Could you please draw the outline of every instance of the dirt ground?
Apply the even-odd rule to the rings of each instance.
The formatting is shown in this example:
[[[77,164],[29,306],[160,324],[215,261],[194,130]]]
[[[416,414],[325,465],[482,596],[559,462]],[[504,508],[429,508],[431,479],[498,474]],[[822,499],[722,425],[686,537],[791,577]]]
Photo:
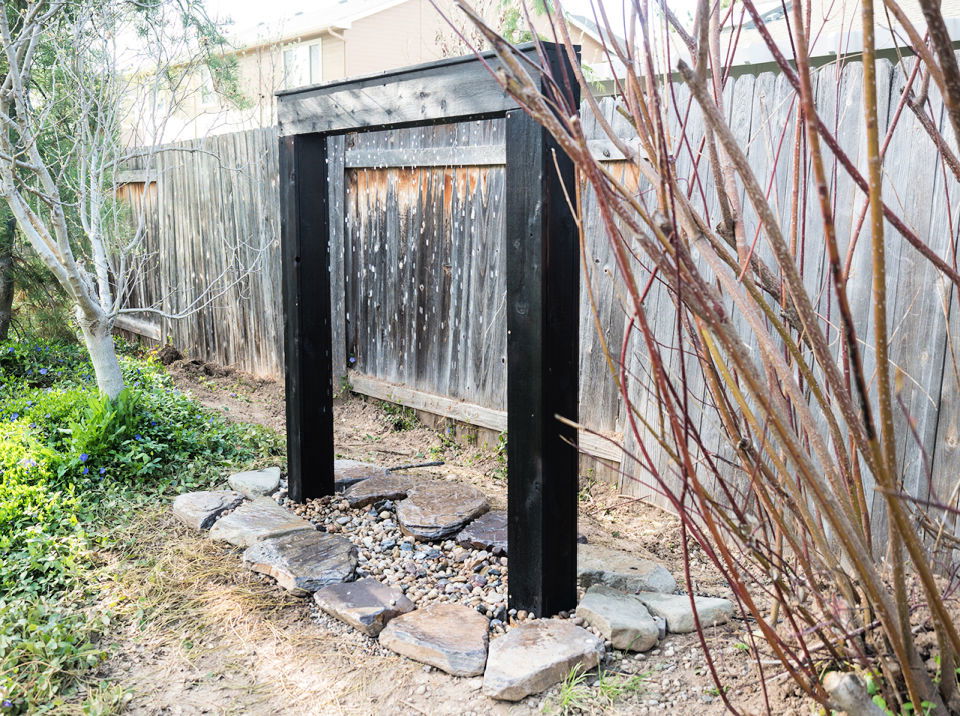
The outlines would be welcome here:
[[[144,714],[505,714],[582,712],[621,714],[666,713],[724,713],[696,635],[669,635],[657,649],[640,656],[615,652],[604,668],[616,689],[600,689],[593,674],[578,688],[553,689],[515,704],[491,701],[480,693],[481,678],[458,679],[398,656],[313,608],[312,601],[289,596],[269,579],[241,567],[238,550],[211,541],[177,524],[165,504],[144,513],[132,530],[124,553],[111,555],[112,565],[104,586],[111,608],[127,615],[122,630],[111,635],[113,656],[103,668],[101,677],[128,690],[127,713]],[[441,459],[447,464],[423,472],[456,476],[488,493],[494,506],[505,506],[506,487],[495,451],[452,442],[438,431],[418,425],[400,430],[379,404],[355,396],[339,398],[335,409],[337,455],[391,466]],[[614,546],[663,563],[683,582],[680,522],[657,508],[618,495],[609,485],[584,478],[581,490],[580,530],[591,542]],[[282,385],[180,361],[169,368],[178,386],[232,419],[284,429]],[[716,665],[724,677],[729,698],[744,713],[764,713],[761,683],[742,643],[748,640],[746,623],[738,619],[707,634]],[[730,597],[730,591],[695,547],[690,569],[697,594]],[[783,679],[768,678],[773,713],[810,713],[810,706],[790,692]]]

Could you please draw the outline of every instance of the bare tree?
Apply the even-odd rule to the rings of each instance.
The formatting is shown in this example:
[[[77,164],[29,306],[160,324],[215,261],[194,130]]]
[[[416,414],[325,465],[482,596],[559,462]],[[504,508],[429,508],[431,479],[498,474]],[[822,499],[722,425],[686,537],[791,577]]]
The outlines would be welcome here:
[[[126,305],[136,273],[145,261],[143,246],[145,230],[142,220],[130,221],[130,211],[116,200],[117,181],[128,162],[135,159],[148,168],[157,152],[171,150],[155,145],[168,121],[186,98],[201,91],[198,68],[209,71],[223,40],[198,3],[188,0],[159,0],[147,3],[131,3],[120,0],[42,0],[26,3],[6,3],[0,18],[0,40],[3,46],[0,103],[0,194],[10,208],[18,227],[71,300],[79,330],[90,355],[99,388],[106,396],[115,397],[125,388],[112,335],[118,315],[159,309]],[[204,307],[225,290],[226,283],[236,280],[237,270],[219,276],[179,314],[167,316],[175,319]]]
[[[921,0],[925,28],[919,29],[896,2],[886,1],[892,24],[870,0],[856,4],[856,71],[844,74],[859,94],[841,120],[826,115],[821,97],[834,99],[845,60],[839,59],[818,72],[810,58],[818,29],[810,0],[792,2],[778,43],[753,0],[731,3],[699,0],[694,23],[684,24],[671,11],[669,0],[623,2],[612,29],[608,3],[593,4],[609,60],[622,69],[605,101],[596,98],[578,66],[563,12],[550,12],[551,37],[574,61],[571,76],[541,75],[464,0],[457,1],[498,55],[490,69],[521,107],[546,128],[577,165],[580,183],[568,191],[592,194],[616,268],[615,282],[628,320],[622,346],[604,346],[626,413],[624,449],[628,475],[673,508],[681,519],[685,551],[695,541],[731,588],[743,611],[761,694],[785,676],[829,710],[854,702],[874,706],[859,679],[822,678],[828,669],[866,673],[893,712],[960,713],[958,693],[957,552],[957,476],[935,476],[909,404],[911,377],[890,356],[897,330],[916,318],[909,302],[897,304],[889,254],[903,256],[899,270],[920,285],[910,300],[931,302],[933,316],[955,312],[960,279],[953,198],[960,171],[954,147],[960,139],[960,68],[937,1]],[[765,109],[763,94],[739,99],[756,109],[753,119],[781,136],[749,136],[730,110],[730,58],[741,33],[754,33],[778,67],[779,106]],[[889,175],[902,168],[883,165],[891,143],[899,143],[902,158],[923,150],[941,195],[940,231],[918,232]],[[889,110],[878,100],[877,34],[883,30],[911,48],[896,57]],[[906,450],[915,455],[922,482],[953,485],[951,494],[917,496],[906,489]],[[944,320],[931,340],[946,340],[945,378],[957,377],[955,330]],[[591,125],[625,158],[618,169],[593,154]],[[723,687],[703,629],[701,644],[727,707],[739,710]],[[849,156],[838,132],[859,138],[860,158]],[[567,90],[579,82],[583,104],[575,106]],[[695,587],[686,562],[686,588],[692,596]],[[907,108],[918,119],[906,130]]]

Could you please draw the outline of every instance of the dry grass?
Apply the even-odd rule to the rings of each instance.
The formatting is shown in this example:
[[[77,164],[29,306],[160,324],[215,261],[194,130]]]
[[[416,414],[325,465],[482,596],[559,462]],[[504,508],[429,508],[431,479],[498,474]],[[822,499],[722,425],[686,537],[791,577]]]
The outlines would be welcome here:
[[[377,662],[390,661],[390,684],[396,688],[411,669],[396,657],[370,653],[372,644],[360,636],[318,628],[311,618],[310,602],[287,594],[270,581],[240,567],[238,552],[178,526],[164,506],[148,510],[129,527],[128,552],[113,555],[108,570],[113,575],[105,585],[104,604],[121,617],[117,632],[112,635],[114,657],[102,675],[135,691],[130,707],[134,712],[151,713],[163,703],[187,703],[219,713],[280,713],[355,712],[344,704],[360,693],[366,701],[376,689]]]

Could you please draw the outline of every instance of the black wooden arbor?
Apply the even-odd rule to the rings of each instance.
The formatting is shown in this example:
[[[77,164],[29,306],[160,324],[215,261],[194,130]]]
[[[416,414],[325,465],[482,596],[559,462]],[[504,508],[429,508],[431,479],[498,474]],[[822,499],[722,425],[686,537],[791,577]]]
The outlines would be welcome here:
[[[505,117],[506,183],[507,344],[509,604],[542,616],[571,608],[576,604],[577,432],[555,419],[559,415],[576,421],[578,415],[579,247],[576,229],[562,186],[574,187],[574,165],[547,133],[506,95],[480,59],[469,55],[369,77],[280,93],[278,105],[280,132],[280,182],[284,284],[289,494],[295,502],[334,493],[334,444],[330,250],[330,208],[328,204],[328,138],[347,133]],[[572,77],[562,46],[541,45],[553,78]],[[541,55],[532,45],[521,49],[527,60],[540,67]],[[496,58],[486,55],[484,62],[496,66]],[[580,100],[572,87],[574,107]]]

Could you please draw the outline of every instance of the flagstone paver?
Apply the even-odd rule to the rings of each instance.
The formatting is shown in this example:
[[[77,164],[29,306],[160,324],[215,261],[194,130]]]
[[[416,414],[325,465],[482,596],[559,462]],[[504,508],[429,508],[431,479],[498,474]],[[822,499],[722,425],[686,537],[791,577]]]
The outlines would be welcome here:
[[[487,618],[470,608],[454,604],[435,604],[392,620],[380,634],[379,639],[380,643],[402,655],[437,668],[455,676],[474,676],[482,674],[486,663],[489,634],[489,624]]]
[[[642,591],[673,593],[677,587],[675,578],[659,563],[638,557],[627,552],[593,544],[579,544],[577,554],[577,569],[580,586],[587,588],[595,584],[603,584],[625,592],[635,593]]]
[[[697,629],[689,596],[646,592],[642,592],[636,595],[645,605],[651,613],[665,619],[667,631],[679,634],[692,632]],[[730,599],[696,596],[694,598],[698,617],[702,626],[707,627],[727,623],[733,614],[734,606]]]
[[[241,547],[248,547],[256,542],[273,537],[278,537],[300,531],[316,530],[313,525],[281,506],[271,497],[260,497],[240,506],[229,515],[216,522],[210,530],[210,536],[214,539],[228,542]]]
[[[224,512],[235,508],[244,502],[244,496],[236,491],[200,491],[181,494],[173,501],[172,512],[184,524],[195,529],[209,529]]]
[[[358,549],[351,541],[343,537],[315,531],[302,530],[287,535],[265,539],[250,546],[243,554],[243,559],[252,570],[270,575],[284,588],[299,595],[304,596],[328,585],[348,581],[353,578],[358,560]]]
[[[404,498],[415,485],[415,480],[407,476],[390,473],[382,476],[371,477],[357,483],[346,489],[343,495],[351,507],[358,508],[386,500],[396,500]]]
[[[612,645],[614,649],[642,652],[653,648],[659,642],[660,632],[657,623],[644,604],[638,597],[603,585],[595,585],[589,588],[577,607],[576,614],[598,630]]]
[[[567,621],[558,619],[543,619],[525,623],[515,627],[505,635],[491,642],[482,688],[486,695],[499,700],[518,701],[529,695],[539,693],[561,681],[578,665],[586,671],[597,666],[604,651],[603,642],[592,633]]]
[[[338,459],[334,461],[335,481],[335,488],[337,492],[341,492],[355,484],[374,477],[383,477],[390,474],[385,467],[350,459]]]
[[[399,588],[388,586],[372,578],[365,578],[358,581],[327,586],[314,593],[314,600],[321,610],[371,637],[376,637],[392,619],[415,609],[414,603],[405,596]]]
[[[261,496],[271,495],[279,489],[281,472],[279,467],[269,467],[259,470],[247,471],[231,475],[228,479],[229,486],[251,500]]]
[[[462,527],[488,510],[488,502],[486,496],[476,488],[458,483],[433,481],[421,484],[410,490],[406,498],[398,503],[396,510],[397,520],[404,533],[425,540],[435,540],[444,538],[459,531]]]
[[[457,542],[461,545],[469,548],[486,550],[497,555],[506,555],[508,550],[507,525],[507,512],[502,510],[489,511],[468,524],[457,536]]]

